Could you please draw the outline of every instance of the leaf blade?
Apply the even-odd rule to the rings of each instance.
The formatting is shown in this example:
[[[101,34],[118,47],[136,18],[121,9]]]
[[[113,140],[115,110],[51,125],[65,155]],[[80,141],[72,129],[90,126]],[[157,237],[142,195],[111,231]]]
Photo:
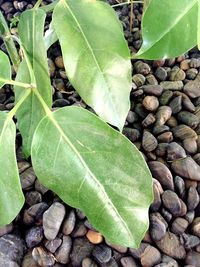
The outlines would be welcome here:
[[[148,208],[153,199],[151,175],[142,156],[130,142],[118,132],[114,130],[91,113],[83,109],[72,107],[66,107],[55,112],[50,116],[46,116],[40,123],[37,128],[33,139],[32,148],[32,160],[34,168],[38,177],[43,184],[55,192],[67,203],[71,206],[82,209],[95,228],[101,232],[111,242],[123,245],[134,247],[138,246],[144,234],[148,227]],[[134,162],[136,168],[132,167]],[[134,172],[135,179],[132,177]]]
[[[142,26],[143,44],[141,48],[136,55],[133,56],[134,58],[151,59],[170,58],[178,56],[184,53],[194,47],[197,43],[197,1],[195,0],[190,1],[184,0],[179,0],[175,3],[171,0],[158,1],[160,0],[151,0],[149,5],[144,14],[142,22]],[[184,36],[184,42],[180,42],[180,36]]]
[[[4,52],[0,51],[0,66],[4,66],[0,68],[0,79],[10,80],[11,78],[11,69],[10,62],[8,57]],[[1,81],[0,82],[0,88],[4,86],[5,84],[5,82]]]
[[[20,39],[24,48],[27,53],[33,72],[36,83],[37,89],[45,102],[50,107],[52,103],[52,93],[51,86],[48,69],[46,50],[44,41],[43,37],[44,25],[46,16],[45,12],[39,9],[31,9],[33,10],[28,10],[22,13],[20,17],[19,28],[19,33]],[[45,114],[43,108],[35,95],[33,90],[30,95],[24,102],[21,106],[16,114],[19,122],[19,128],[23,138],[23,146],[24,152],[27,157],[30,155],[32,139],[35,130],[39,122]],[[32,83],[32,82],[25,59],[24,58],[19,67],[16,80],[22,82]],[[15,86],[15,93],[16,103],[20,98],[22,88]]]
[[[87,104],[91,106],[101,118],[121,129],[123,127],[129,108],[129,95],[131,88],[131,71],[130,56],[128,48],[124,38],[121,25],[117,19],[115,13],[111,7],[103,2],[78,0],[78,1],[68,0],[70,1],[60,1],[56,6],[53,13],[53,24],[60,42],[66,71],[69,79],[72,84]]]
[[[0,227],[10,223],[17,215],[21,209],[24,203],[24,198],[21,187],[20,182],[16,160],[15,149],[15,136],[16,130],[14,122],[9,118],[7,114],[0,112],[0,171],[0,204],[1,202],[0,209]]]

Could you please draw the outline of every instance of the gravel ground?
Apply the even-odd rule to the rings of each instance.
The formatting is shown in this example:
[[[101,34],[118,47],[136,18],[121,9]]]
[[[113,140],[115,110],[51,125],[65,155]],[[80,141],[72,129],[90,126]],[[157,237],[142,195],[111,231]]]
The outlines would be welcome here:
[[[124,129],[124,134],[140,149],[148,163],[154,179],[154,202],[151,206],[149,214],[150,222],[150,227],[138,250],[111,245],[92,227],[83,213],[66,205],[53,193],[41,185],[35,175],[30,163],[24,157],[21,150],[21,135],[17,133],[17,157],[21,181],[26,199],[24,208],[12,224],[0,229],[0,266],[10,267],[71,266],[94,267],[98,266],[105,267],[140,267],[200,267],[200,108],[200,54],[196,48],[186,54],[174,59],[154,61],[133,61],[133,85],[131,95],[131,109],[128,115]],[[54,107],[61,107],[71,105],[78,105],[88,108],[71,86],[66,77],[59,46],[55,44],[48,53],[50,73],[54,90]],[[135,3],[134,10],[134,21],[131,35],[129,21],[130,7],[125,6],[116,10],[123,24],[126,38],[132,51],[137,51],[141,45],[140,27],[142,6]],[[0,5],[8,21],[15,15],[26,8],[30,8],[33,1],[29,1],[28,6],[26,1],[0,1]],[[9,86],[5,86],[0,92],[0,110],[10,110],[13,106],[14,97]]]

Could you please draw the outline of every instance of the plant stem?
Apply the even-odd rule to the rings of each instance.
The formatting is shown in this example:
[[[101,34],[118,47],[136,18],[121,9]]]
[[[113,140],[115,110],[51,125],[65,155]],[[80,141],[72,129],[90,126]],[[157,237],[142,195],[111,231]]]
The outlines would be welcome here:
[[[36,85],[26,83],[18,82],[13,80],[9,80],[1,78],[0,77],[0,81],[5,83],[6,84],[17,86],[25,88],[30,88],[35,86]]]
[[[126,5],[132,3],[129,1],[125,2],[124,2],[117,4],[111,6],[114,8],[120,6]],[[143,1],[132,1],[133,4],[140,3],[144,4],[143,3]]]
[[[50,109],[43,99],[39,92],[38,92],[37,88],[34,88],[33,91],[37,97],[43,107],[44,110],[46,114],[50,117],[52,116],[52,113]]]
[[[0,34],[2,37],[9,55],[14,67],[14,68],[16,72],[20,63],[20,58],[19,56],[13,40],[9,29],[5,19],[0,11]]]
[[[43,0],[39,0],[35,3],[34,8],[34,9],[39,8],[39,7]]]
[[[27,90],[25,90],[23,95],[20,99],[16,104],[12,110],[8,113],[8,119],[12,119],[12,118],[16,113],[18,109],[25,100],[29,95],[31,93],[31,89]]]

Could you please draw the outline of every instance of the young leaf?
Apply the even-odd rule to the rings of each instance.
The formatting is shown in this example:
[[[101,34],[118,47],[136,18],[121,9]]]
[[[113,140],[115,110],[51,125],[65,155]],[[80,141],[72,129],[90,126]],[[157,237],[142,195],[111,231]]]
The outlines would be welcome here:
[[[48,50],[58,39],[58,38],[56,34],[55,30],[52,23],[51,22],[49,28],[45,33],[44,39],[46,50]]]
[[[153,199],[152,190],[152,182],[151,175],[143,157],[133,144],[120,133],[114,130],[96,116],[86,110],[76,107],[66,107],[49,114],[42,120],[38,126],[34,135],[32,146],[32,160],[34,169],[41,183],[58,194],[60,198],[71,206],[81,209],[87,216],[92,225],[104,235],[106,239],[113,243],[131,247],[137,247],[140,243],[148,227],[148,208]]]
[[[0,70],[0,88],[4,86],[5,84],[6,83],[2,80],[10,80],[11,78],[11,69],[10,62],[8,57],[4,52],[0,51],[0,67],[1,65]]]
[[[1,202],[0,209],[0,227],[10,223],[17,215],[22,207],[24,203],[24,197],[21,188],[18,170],[16,162],[15,149],[15,138],[16,130],[14,122],[9,117],[6,113],[0,111],[0,204]]]
[[[19,26],[19,33],[20,39],[30,62],[33,70],[33,75],[36,81],[36,85],[40,94],[48,106],[50,107],[51,105],[52,92],[51,87],[48,69],[47,60],[46,50],[43,37],[44,28],[44,24],[46,15],[45,12],[39,9],[34,9],[23,12],[20,17]],[[19,128],[23,138],[23,147],[25,155],[28,156],[30,155],[31,145],[33,134],[37,125],[44,115],[44,111],[40,103],[34,93],[33,91],[31,94],[20,107],[17,113]],[[26,61],[24,59],[19,68],[17,75],[17,81],[32,83]],[[18,100],[20,95],[23,88],[15,87],[16,103]]]
[[[87,104],[91,106],[99,116],[108,122],[122,130],[129,108],[129,95],[131,88],[131,67],[129,50],[123,35],[122,27],[118,20],[115,12],[109,5],[103,2],[90,0],[89,1],[83,0],[61,0],[56,6],[53,13],[53,24],[60,42],[65,66],[69,80]]]
[[[197,19],[198,5],[197,0],[161,0],[151,0],[149,5],[144,14],[142,22],[142,29],[143,43],[141,48],[135,56],[134,54],[134,58],[153,59],[168,58],[175,57],[179,55],[184,53],[189,50],[197,44]]]

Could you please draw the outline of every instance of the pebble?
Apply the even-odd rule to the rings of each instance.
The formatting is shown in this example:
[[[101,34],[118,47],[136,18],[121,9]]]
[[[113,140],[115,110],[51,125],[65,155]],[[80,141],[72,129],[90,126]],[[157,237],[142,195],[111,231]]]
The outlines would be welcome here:
[[[8,233],[12,232],[13,228],[13,224],[11,224],[13,223],[9,224],[5,226],[0,227],[0,237],[6,234],[10,234]]]
[[[141,61],[137,61],[134,65],[134,66],[136,73],[141,73],[139,74],[147,75],[149,74],[151,70],[149,65]]]
[[[196,237],[198,236],[192,235],[191,235],[183,233],[181,236],[182,242],[184,244],[185,248],[190,250],[191,249],[199,245],[200,243],[200,238]]]
[[[90,258],[87,258],[83,259],[82,263],[82,267],[98,267],[96,263],[91,259]]]
[[[152,96],[148,96],[144,97],[144,98],[142,103],[146,110],[153,111],[154,111],[158,108],[159,104],[159,102],[157,98],[158,97]]]
[[[30,163],[26,161],[22,160],[23,161],[18,161],[17,163],[19,172],[20,174],[30,167]]]
[[[133,74],[132,80],[136,85],[138,87],[142,86],[143,85],[144,85],[146,79],[144,75],[140,74],[135,74],[134,76]]]
[[[188,157],[180,159],[177,160],[174,160],[171,165],[173,171],[178,175],[187,179],[196,181],[200,181],[200,167],[192,158]]]
[[[30,167],[20,174],[20,178],[21,184],[23,190],[29,190],[33,186],[36,179],[36,176],[34,171],[32,167]]]
[[[182,81],[163,81],[159,84],[163,87],[164,90],[181,90],[183,89],[183,85],[184,86]]]
[[[190,187],[188,191],[187,199],[187,203],[188,211],[196,210],[194,209],[198,206],[200,199],[199,195],[195,187]]]
[[[59,231],[61,225],[63,221],[65,214],[65,206],[58,202],[56,202],[52,204],[48,210],[44,212],[43,217],[43,222],[44,234],[46,238],[46,239],[51,240],[55,239]]]
[[[60,263],[65,264],[69,263],[70,259],[70,253],[72,246],[72,240],[70,236],[63,236],[62,241],[62,243],[60,247],[56,250],[55,255],[56,261],[58,261]]]
[[[49,58],[48,59],[48,63],[49,73],[51,78],[54,77],[55,73],[55,68],[56,70],[55,66],[54,62],[52,62],[54,61]]]
[[[42,223],[42,218],[43,214],[49,207],[45,202],[41,202],[41,203],[36,204],[32,206],[27,210],[24,211],[23,220],[24,223],[28,225],[36,224],[38,225]]]
[[[174,190],[174,186],[173,179],[172,175],[170,171],[163,163],[156,161],[149,161],[148,164],[153,176],[154,177],[159,181],[164,189],[167,189]]]
[[[172,81],[182,81],[186,78],[186,74],[185,73],[182,69],[178,68],[175,68],[171,70],[169,76],[169,80]]]
[[[48,189],[40,183],[38,179],[36,179],[35,184],[35,190],[39,192],[43,195],[47,192],[48,192]]]
[[[195,129],[198,125],[200,121],[198,117],[194,114],[190,112],[186,111],[181,111],[178,115],[178,119],[181,123],[185,124],[193,129]]]
[[[132,124],[133,123],[137,121],[138,121],[138,116],[135,112],[131,111],[129,111],[126,119],[128,123]]]
[[[116,245],[111,243],[106,240],[105,239],[106,244],[110,247],[114,249],[116,251],[122,254],[126,253],[128,249],[127,247],[119,246],[121,245]]]
[[[53,79],[53,87],[57,90],[61,92],[65,91],[66,87],[64,82],[63,79],[57,78],[55,79]]]
[[[171,227],[171,231],[176,234],[183,234],[187,228],[188,226],[188,221],[186,219],[180,217],[176,218],[173,222]]]
[[[122,267],[138,267],[138,266],[134,259],[132,258],[134,257],[128,256],[124,257],[123,256],[120,260]]]
[[[140,259],[142,266],[147,267],[152,267],[159,263],[160,263],[161,259],[161,254],[158,249],[157,249],[154,247],[150,245],[148,245],[145,249],[141,256],[141,259]]]
[[[42,196],[39,192],[35,191],[30,191],[26,193],[25,197],[26,203],[30,206],[32,206],[38,203],[42,202]]]
[[[190,68],[199,68],[200,66],[200,59],[198,58],[192,58],[189,63]]]
[[[173,96],[173,92],[169,90],[167,90],[163,92],[159,100],[161,106],[164,106],[168,104],[170,100]]]
[[[161,157],[165,156],[167,151],[168,145],[168,143],[159,143],[156,149],[156,151],[155,151],[157,156]]]
[[[182,107],[182,96],[178,96],[174,98],[169,104],[170,108],[171,106],[172,114],[176,114],[181,111]]]
[[[145,92],[144,93],[148,95],[161,96],[161,95],[163,91],[163,90],[162,86],[158,85],[144,85],[139,88],[141,89]]]
[[[72,251],[70,256],[72,263],[73,267],[77,267],[81,266],[83,259],[90,256],[92,251],[94,247],[94,245],[89,242],[87,238],[75,238],[73,244]]]
[[[174,181],[177,194],[179,194],[179,195],[183,200],[185,197],[185,184],[184,180],[180,177],[179,176],[175,176]]]
[[[87,229],[83,222],[78,222],[75,227],[74,231],[72,232],[71,236],[75,238],[76,237],[81,237],[85,235],[86,235],[87,231]]]
[[[157,213],[151,213],[150,216],[150,234],[151,238],[155,241],[159,241],[160,240],[165,236],[168,225],[164,218],[162,217],[160,213],[156,212]]]
[[[180,200],[176,193],[172,191],[168,190],[166,190],[162,195],[162,201],[164,206],[169,210],[171,214],[175,216],[179,216],[182,212],[182,208]]]
[[[153,185],[154,199],[153,203],[151,205],[151,210],[154,211],[158,211],[161,205],[161,197],[160,197],[163,192],[162,186],[160,185],[159,181],[153,178]]]
[[[161,81],[165,81],[166,80],[168,75],[166,69],[162,67],[158,67],[155,72],[155,76]]]
[[[171,108],[167,106],[162,106],[160,107],[159,107],[157,112],[156,115],[156,125],[159,126],[163,125],[164,124],[168,121],[171,116],[172,112]]]
[[[168,126],[164,125],[156,126],[156,124],[153,128],[153,134],[157,135],[161,134],[170,130],[170,128]]]
[[[28,247],[28,248],[32,248],[38,245],[42,240],[44,236],[43,233],[43,227],[41,226],[35,226],[37,227],[33,227],[28,230],[27,231],[25,236],[25,240]]]
[[[62,232],[65,235],[70,235],[74,229],[76,221],[76,218],[74,210],[70,211],[70,212],[65,219],[63,223]]]
[[[184,139],[183,142],[183,146],[185,150],[188,154],[195,154],[197,151],[197,143],[195,139],[193,138],[186,138],[188,139]]]
[[[135,142],[138,138],[139,140],[140,134],[140,132],[136,129],[134,129],[126,127],[123,129],[123,133],[130,141]]]
[[[184,149],[177,143],[175,142],[170,143],[167,147],[167,160],[169,161],[173,161],[177,159],[184,158],[186,157],[186,153]]]
[[[32,256],[32,252],[31,251],[27,251],[29,252],[24,256],[22,263],[22,266],[20,267],[40,267],[33,258]]]
[[[178,237],[178,236],[173,233],[169,232],[168,231],[162,240],[156,242],[156,244],[162,252],[171,257],[175,259],[184,259],[186,255],[186,252],[184,247],[181,243],[179,238]]]
[[[200,217],[196,217],[192,223],[191,228],[192,233],[197,236],[200,237]]]
[[[149,113],[146,118],[142,121],[142,125],[144,128],[148,127],[153,124],[156,120],[155,116],[151,113]]]
[[[55,239],[51,241],[47,240],[45,240],[44,244],[47,250],[51,252],[51,253],[55,253],[55,251],[59,248],[62,243],[62,239],[60,238],[55,238]]]
[[[92,230],[88,230],[87,234],[86,235],[86,236],[91,243],[94,244],[98,244],[102,243],[103,239],[102,235],[101,234],[97,232]]]
[[[142,147],[143,147],[145,151],[150,152],[156,149],[156,148],[158,144],[157,140],[150,132],[146,131],[144,131],[142,141]]]
[[[56,56],[54,63],[55,61],[55,65],[59,68],[64,69],[64,64],[62,56],[58,56],[57,58]]]
[[[173,137],[172,132],[167,132],[160,134],[157,138],[158,142],[165,143],[169,143],[173,141]]]
[[[179,125],[173,128],[172,131],[175,137],[181,140],[183,140],[187,138],[193,138],[197,139],[197,135],[195,131],[186,125],[182,124],[180,125]]]
[[[186,93],[189,97],[194,98],[196,98],[200,96],[200,75],[197,75],[196,79],[188,82],[189,83],[186,83],[183,89],[184,93]]]
[[[186,78],[190,80],[194,80],[196,77],[198,73],[198,70],[194,68],[191,68],[187,70],[186,73]]]
[[[185,263],[191,265],[192,265],[196,267],[200,267],[200,253],[193,251],[189,251],[186,256]]]
[[[190,59],[186,59],[182,61],[181,60],[180,67],[182,70],[188,70],[190,68],[189,63],[190,63]]]
[[[147,86],[148,84],[151,85],[158,85],[158,82],[153,74],[149,74],[146,76],[146,80]]]
[[[53,266],[55,262],[55,258],[54,258],[53,254],[50,253],[45,251],[42,247],[37,247],[33,249],[32,254],[33,259],[42,267]]]
[[[104,245],[97,245],[99,246],[95,246],[92,252],[93,257],[100,263],[106,263],[110,261],[112,254],[112,252],[110,248]]]

